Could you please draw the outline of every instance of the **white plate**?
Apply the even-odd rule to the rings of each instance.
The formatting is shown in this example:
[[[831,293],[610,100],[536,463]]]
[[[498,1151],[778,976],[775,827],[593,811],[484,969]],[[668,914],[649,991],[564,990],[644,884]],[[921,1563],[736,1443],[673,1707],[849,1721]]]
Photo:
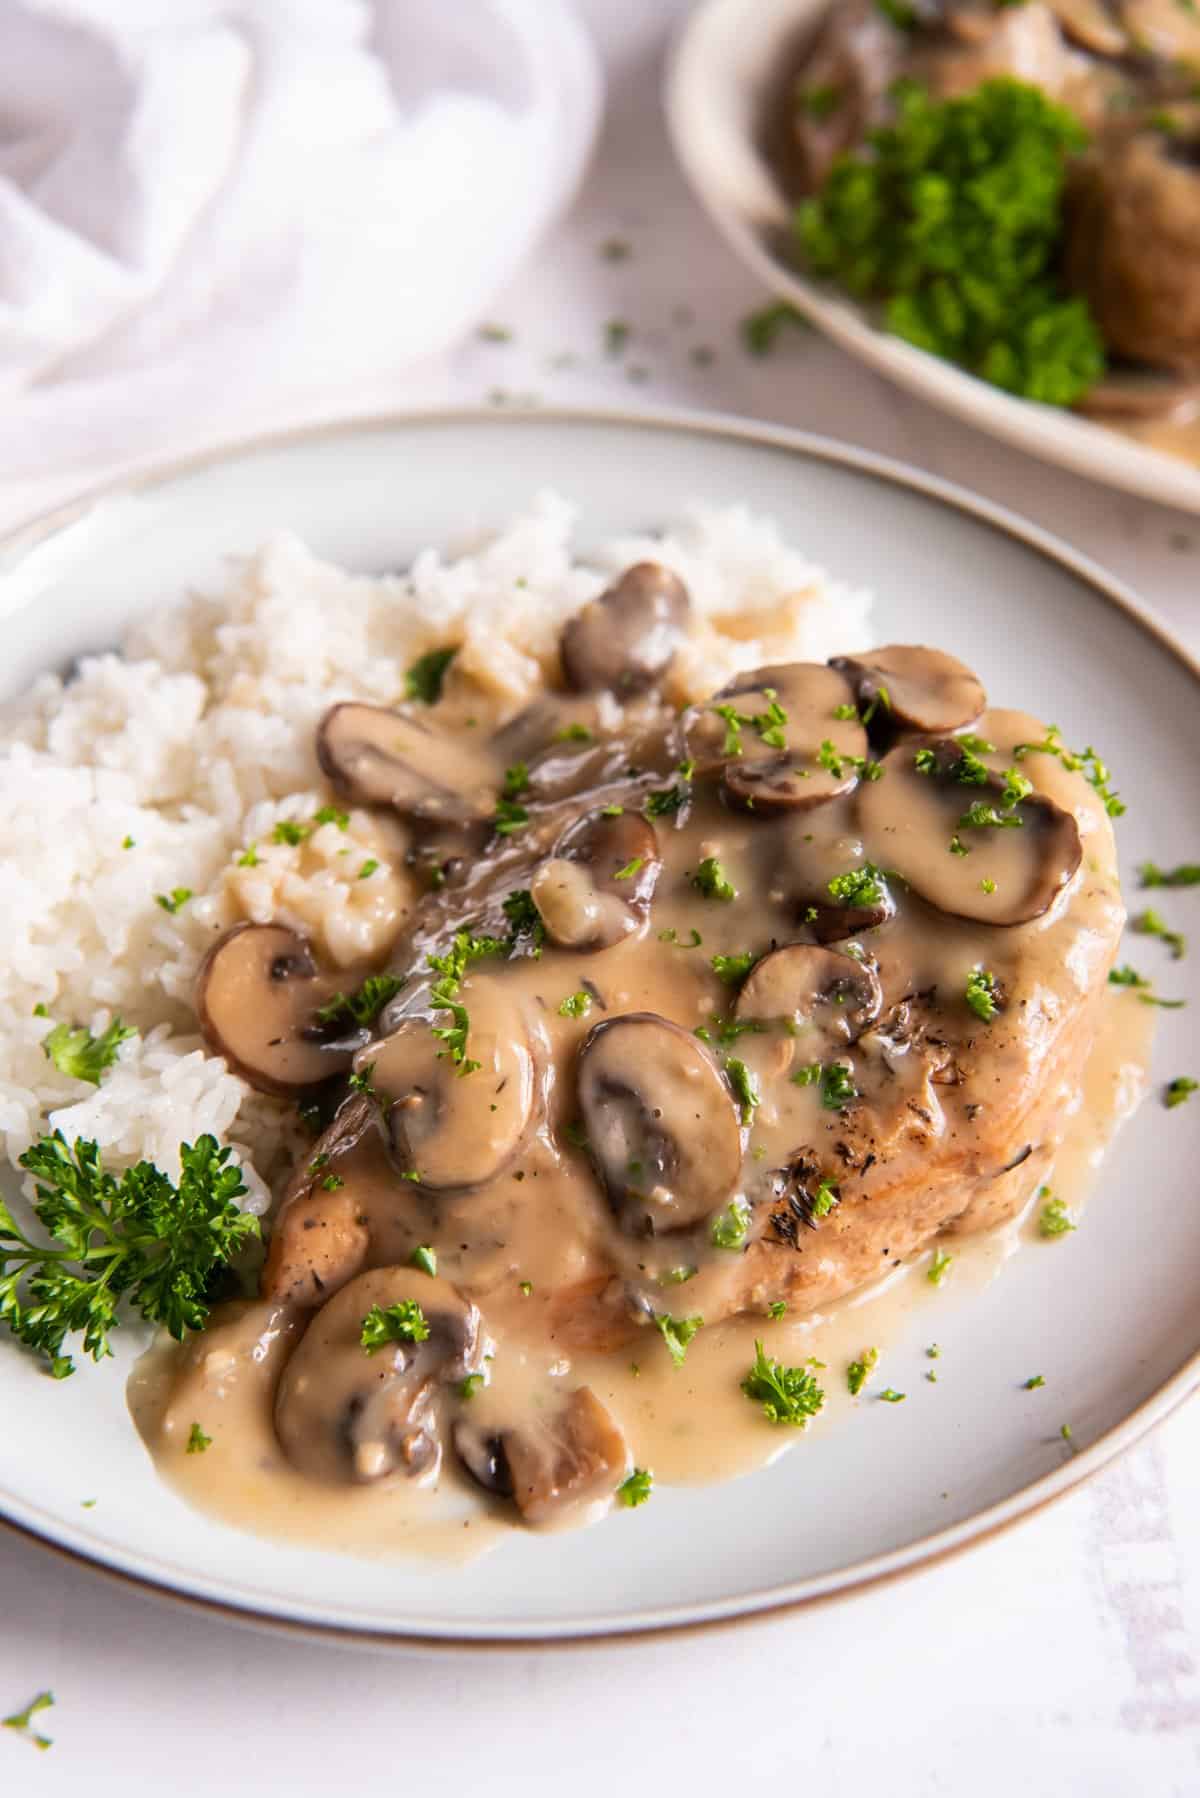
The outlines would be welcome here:
[[[764,96],[776,84],[781,63],[823,12],[829,0],[708,0],[689,17],[675,45],[664,90],[668,123],[679,160],[699,199],[739,257],[760,276],[767,287],[788,300],[847,351],[932,404],[1029,453],[1105,483],[1162,503],[1200,513],[1200,467],[1149,449],[1105,427],[1071,413],[1012,396],[876,328],[863,308],[800,274],[776,252],[793,210],[760,148]]]
[[[123,1379],[137,1336],[112,1363],[55,1385],[10,1345],[0,1344],[0,1514],[32,1534],[135,1579],[254,1618],[423,1645],[573,1640],[726,1620],[843,1592],[959,1548],[1064,1491],[1138,1436],[1200,1382],[1199,1100],[1167,1114],[1154,1100],[1123,1131],[1077,1234],[1023,1251],[979,1297],[931,1288],[936,1324],[926,1308],[887,1344],[887,1378],[910,1395],[904,1406],[864,1405],[769,1468],[722,1486],[656,1491],[652,1503],[573,1536],[519,1535],[469,1567],[357,1561],[245,1536],[191,1511],[158,1480],[124,1410]],[[690,499],[752,502],[832,572],[876,590],[878,639],[931,640],[970,659],[999,703],[1021,702],[1109,755],[1130,810],[1119,827],[1125,865],[1200,853],[1200,786],[1192,777],[1199,673],[1114,584],[1065,549],[996,509],[880,459],[780,430],[685,419],[475,414],[377,421],[237,448],[60,514],[0,545],[5,680],[14,691],[38,669],[115,640],[134,614],[222,576],[223,559],[280,526],[298,529],[320,553],[362,570],[397,567],[419,547],[497,523],[551,481],[582,505],[585,538],[656,526]],[[1190,1013],[1162,1013],[1156,1078],[1192,1071]],[[1200,1001],[1195,959],[1169,965],[1156,944],[1138,941],[1136,961],[1170,977],[1170,990]],[[933,1332],[945,1347],[937,1386],[924,1383],[923,1346]],[[1200,913],[1200,893],[1162,896],[1185,925]],[[1043,1371],[1048,1390],[1022,1394],[1020,1379]],[[1071,1422],[1077,1455],[1056,1433]]]

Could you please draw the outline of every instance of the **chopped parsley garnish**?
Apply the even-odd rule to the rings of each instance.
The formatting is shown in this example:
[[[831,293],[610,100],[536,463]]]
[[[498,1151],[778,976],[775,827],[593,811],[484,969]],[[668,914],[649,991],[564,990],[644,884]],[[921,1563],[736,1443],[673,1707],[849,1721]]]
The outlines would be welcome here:
[[[752,1121],[754,1110],[761,1102],[751,1074],[745,1063],[738,1058],[726,1058],[726,1073],[735,1098],[739,1103],[741,1110],[741,1120],[744,1126]]]
[[[701,934],[694,927],[690,932],[691,941],[681,942],[674,927],[668,927],[658,932],[658,940],[675,945],[684,949],[689,949],[701,946],[703,941]]]
[[[529,814],[527,808],[512,800],[501,796],[498,800],[492,820],[493,827],[498,835],[512,835],[529,823]]]
[[[784,1366],[766,1356],[762,1342],[755,1340],[756,1360],[741,1382],[742,1392],[754,1402],[760,1404],[768,1421],[775,1425],[785,1424],[801,1428],[820,1411],[824,1403],[824,1391],[808,1368]]]
[[[418,658],[408,669],[405,676],[405,698],[429,705],[435,704],[441,697],[445,676],[458,651],[457,645],[430,650]]]
[[[1178,888],[1200,885],[1200,864],[1181,864],[1170,870],[1160,869],[1154,862],[1146,862],[1138,866],[1139,881],[1143,888],[1158,887]]]
[[[1000,810],[993,804],[983,801],[975,801],[963,812],[958,821],[958,828],[984,829],[989,828],[1019,828],[1023,826],[1024,820],[1013,812]]]
[[[62,1074],[99,1086],[103,1072],[115,1062],[120,1045],[138,1034],[136,1028],[126,1026],[117,1015],[99,1037],[94,1036],[84,1027],[73,1027],[57,1022],[42,1040],[41,1046],[44,1054]]]
[[[604,328],[604,337],[606,353],[612,357],[617,357],[623,352],[631,335],[631,327],[626,321],[614,318],[608,321]]]
[[[658,1285],[665,1285],[674,1284],[679,1285],[686,1283],[696,1276],[698,1270],[696,1266],[681,1264],[667,1271],[658,1277]]]
[[[1158,912],[1152,909],[1148,909],[1130,920],[1130,929],[1138,934],[1156,937],[1162,940],[1169,949],[1172,959],[1181,959],[1186,951],[1186,939],[1182,934],[1170,928]]]
[[[939,1250],[935,1250],[929,1267],[927,1271],[927,1278],[931,1284],[940,1286],[948,1271],[954,1259],[953,1255],[945,1253]]]
[[[363,1349],[370,1355],[394,1342],[419,1343],[428,1339],[430,1332],[429,1324],[419,1304],[413,1300],[404,1299],[388,1307],[372,1306],[363,1319],[360,1338]]]
[[[968,974],[964,995],[968,1006],[984,1022],[992,1022],[1000,1010],[1000,989],[995,975],[986,969],[976,968]]]
[[[737,896],[736,889],[726,876],[718,860],[714,857],[707,857],[700,864],[697,870],[691,877],[692,883],[703,896],[723,902],[733,902]]]
[[[528,766],[523,762],[518,762],[504,769],[501,791],[503,796],[508,799],[516,799],[528,790],[530,784]]]
[[[0,1726],[12,1730],[23,1737],[39,1750],[44,1751],[52,1747],[52,1739],[32,1728],[32,1718],[43,1710],[53,1707],[55,1700],[51,1691],[43,1691],[36,1696],[24,1710],[12,1714],[0,1720]]]
[[[793,1084],[800,1086],[807,1086],[816,1084],[821,1078],[822,1068],[819,1062],[802,1065],[790,1078]]]
[[[340,993],[316,1011],[317,1022],[327,1024],[343,1020],[365,1027],[373,1023],[382,1010],[401,989],[404,983],[402,979],[387,973],[367,975],[355,993]]]
[[[690,796],[685,784],[677,783],[668,788],[652,792],[647,796],[643,810],[648,819],[675,814],[687,803]]]
[[[1039,1374],[1030,1377],[1023,1382],[1023,1390],[1034,1390],[1045,1386],[1046,1383],[1043,1375]]]
[[[519,1290],[523,1297],[527,1298],[533,1295],[533,1283],[527,1280],[522,1280],[519,1284]]]
[[[260,1231],[257,1219],[239,1210],[235,1202],[246,1190],[237,1167],[227,1165],[232,1151],[207,1134],[179,1148],[181,1171],[178,1187],[156,1166],[144,1160],[117,1176],[103,1170],[97,1143],[77,1138],[71,1149],[60,1131],[41,1139],[19,1157],[19,1163],[36,1181],[35,1216],[52,1239],[53,1247],[35,1243],[19,1228],[8,1207],[0,1199],[0,1321],[26,1346],[45,1355],[56,1379],[73,1373],[73,1361],[62,1350],[67,1335],[82,1332],[82,1350],[97,1361],[110,1353],[109,1334],[118,1323],[118,1303],[124,1297],[147,1322],[161,1324],[177,1340],[205,1323],[209,1311],[204,1296],[210,1276]]]
[[[827,1109],[841,1111],[858,1096],[858,1090],[854,1083],[852,1066],[847,1063],[838,1061],[825,1065],[822,1069],[820,1081],[822,1106]]]
[[[683,1364],[688,1346],[703,1326],[703,1316],[697,1315],[677,1319],[666,1313],[658,1313],[655,1318],[655,1323],[662,1336],[674,1363],[677,1367]]]
[[[344,1179],[335,1173],[330,1173],[323,1178],[321,1182],[322,1188],[327,1191],[335,1191],[344,1187],[345,1183]]]
[[[803,330],[810,330],[809,321],[788,302],[778,301],[768,304],[743,318],[740,329],[744,347],[752,356],[765,357],[772,350],[781,331],[793,327]]]
[[[715,704],[711,709],[725,722],[726,730],[721,753],[727,757],[742,755],[741,738],[741,730],[743,723],[749,723],[749,717],[741,713],[733,703]]]
[[[1163,1102],[1167,1109],[1172,1109],[1186,1102],[1192,1093],[1198,1090],[1198,1083],[1196,1079],[1186,1076],[1177,1076],[1168,1083],[1164,1090]]]
[[[435,1277],[437,1272],[437,1258],[435,1250],[430,1245],[419,1245],[413,1249],[410,1258],[410,1265],[425,1273],[431,1277]]]
[[[1108,983],[1115,986],[1128,988],[1141,989],[1149,988],[1152,984],[1149,979],[1141,975],[1129,965],[1125,965],[1111,969],[1108,975]]]
[[[375,1064],[373,1060],[349,1075],[348,1082],[350,1089],[360,1094],[372,1102],[378,1102],[379,1096],[372,1083]]]
[[[590,742],[593,738],[593,733],[588,727],[578,722],[573,722],[553,732],[551,742]]]
[[[989,877],[983,877],[980,882],[980,888],[983,893],[990,896],[996,892],[996,884],[995,880]]]
[[[492,955],[502,955],[510,952],[510,945],[496,937],[475,937],[466,930],[455,933],[451,948],[443,955],[427,954],[427,966],[439,976],[430,989],[430,996],[433,1006],[450,1011],[452,1022],[445,1026],[431,1026],[432,1033],[447,1045],[439,1052],[439,1057],[448,1056],[462,1076],[477,1071],[480,1064],[466,1057],[466,1047],[469,1030],[469,1014],[457,995],[469,968],[474,962]]]
[[[130,835],[126,835],[122,842],[121,847],[124,850],[129,850],[136,846],[134,838]]]
[[[651,1494],[653,1486],[653,1473],[649,1470],[636,1468],[617,1489],[616,1498],[620,1504],[629,1508],[635,1508],[646,1502]]]
[[[291,820],[280,820],[275,824],[272,834],[274,843],[297,846],[303,843],[310,833],[311,826]]]
[[[839,754],[831,740],[825,739],[820,744],[816,759],[819,767],[836,779],[841,779],[845,765],[851,758],[843,754]]]
[[[838,1185],[828,1178],[822,1178],[810,1200],[810,1212],[815,1219],[828,1215],[839,1201],[840,1195]]]
[[[858,908],[874,907],[882,903],[884,898],[883,876],[881,870],[868,861],[860,868],[848,871],[831,878],[828,883],[828,892],[833,899],[844,906]]]
[[[193,897],[192,889],[184,887],[176,887],[168,894],[161,894],[155,895],[155,903],[168,914],[175,915],[184,904]]]
[[[466,1375],[459,1381],[457,1389],[458,1396],[465,1401],[470,1400],[476,1391],[480,1389],[486,1382],[485,1374],[481,1372],[474,1372]]]
[[[767,1308],[767,1316],[772,1320],[781,1320],[785,1315],[788,1308],[787,1303],[781,1299],[770,1303]]]
[[[1073,1444],[1073,1432],[1070,1423],[1064,1423],[1060,1429],[1060,1435],[1063,1440],[1069,1444]]]
[[[240,867],[254,867],[259,865],[261,859],[257,852],[257,843],[252,841],[236,859],[236,865]]]
[[[502,908],[511,930],[509,954],[513,954],[518,946],[525,946],[521,939],[528,939],[528,948],[534,958],[539,957],[545,937],[545,928],[529,889],[516,889],[503,902]]]
[[[847,702],[834,707],[833,716],[837,721],[858,721],[859,715],[857,705]]]
[[[878,1396],[881,1401],[891,1404],[896,1404],[905,1401],[906,1394],[889,1386],[881,1391]]]
[[[559,1004],[558,1011],[561,1016],[578,1019],[585,1017],[590,1009],[592,1002],[591,995],[586,991],[581,989],[564,998]]]
[[[367,858],[362,864],[358,872],[357,878],[361,880],[366,879],[373,875],[380,867],[379,861],[375,858]]]
[[[733,1200],[713,1221],[710,1228],[710,1240],[714,1248],[731,1251],[740,1250],[746,1242],[750,1220],[750,1207],[742,1200]]]
[[[1049,726],[1046,737],[1040,742],[1018,744],[1013,753],[1018,760],[1030,753],[1043,753],[1057,756],[1068,771],[1082,771],[1102,801],[1109,816],[1118,817],[1124,814],[1126,807],[1112,788],[1110,772],[1107,766],[1090,746],[1079,752],[1073,752],[1063,743],[1058,726]]]
[[[199,1422],[193,1422],[189,1435],[185,1452],[190,1455],[205,1452],[211,1445],[213,1438],[205,1433]]]
[[[731,985],[739,983],[751,970],[758,958],[754,952],[747,951],[728,955],[716,955],[711,958],[711,966],[721,980]]]
[[[849,1363],[847,1370],[847,1384],[851,1396],[857,1396],[879,1360],[879,1351],[877,1347],[868,1347],[862,1351],[861,1359]]]
[[[326,805],[316,811],[313,822],[317,825],[333,824],[342,832],[348,831],[350,816],[348,812],[331,805]]]
[[[624,880],[631,879],[639,872],[643,865],[644,857],[634,857],[620,868],[614,871],[613,879]]]
[[[1072,1222],[1064,1200],[1052,1196],[1048,1187],[1042,1186],[1038,1192],[1038,1198],[1044,1201],[1038,1219],[1038,1233],[1045,1238],[1055,1238],[1074,1231],[1077,1226]]]

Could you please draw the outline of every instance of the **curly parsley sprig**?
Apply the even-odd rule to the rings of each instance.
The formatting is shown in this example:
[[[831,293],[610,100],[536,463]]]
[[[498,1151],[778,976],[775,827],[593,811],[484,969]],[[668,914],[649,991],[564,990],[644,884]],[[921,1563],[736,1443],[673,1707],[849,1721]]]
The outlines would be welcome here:
[[[230,1151],[208,1134],[180,1147],[181,1175],[178,1187],[159,1168],[144,1160],[117,1176],[104,1170],[97,1142],[77,1138],[72,1148],[59,1131],[22,1153],[18,1162],[35,1180],[34,1214],[52,1243],[36,1243],[19,1227],[9,1207],[0,1199],[0,1321],[24,1345],[46,1356],[56,1379],[74,1372],[73,1358],[63,1350],[67,1336],[82,1334],[82,1350],[97,1361],[111,1353],[109,1335],[119,1322],[118,1305],[123,1298],[148,1322],[163,1325],[176,1340],[208,1319],[207,1289],[212,1275],[259,1233],[258,1219],[239,1210],[235,1201],[246,1191],[238,1167],[229,1165]]]

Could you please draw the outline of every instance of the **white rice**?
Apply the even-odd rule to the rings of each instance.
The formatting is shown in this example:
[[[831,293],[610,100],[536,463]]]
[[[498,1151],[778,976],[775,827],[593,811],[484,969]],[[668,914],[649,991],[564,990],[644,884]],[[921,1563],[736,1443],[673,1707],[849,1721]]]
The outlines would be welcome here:
[[[255,1093],[202,1047],[189,1001],[197,966],[209,942],[238,918],[279,919],[307,929],[339,964],[357,959],[387,916],[398,835],[386,819],[355,811],[347,833],[325,824],[295,847],[268,841],[278,820],[309,819],[324,802],[313,750],[315,723],[334,699],[398,700],[409,664],[430,646],[460,644],[451,679],[489,693],[507,715],[520,710],[553,666],[561,622],[629,562],[651,556],[674,567],[688,584],[701,627],[677,663],[672,698],[702,698],[740,669],[787,659],[817,660],[867,643],[868,596],[836,585],[781,539],[773,523],[742,508],[691,508],[664,538],[617,538],[584,562],[571,553],[576,510],[555,494],[542,494],[498,535],[454,560],[426,549],[405,576],[359,578],[321,561],[293,536],[278,536],[238,569],[225,594],[192,598],[133,630],[119,652],[85,659],[67,683],[49,674],[0,721],[0,913],[6,933],[0,976],[0,1146],[12,1161],[49,1127],[95,1139],[114,1170],[146,1157],[176,1175],[179,1145],[208,1130],[235,1147],[255,1211],[264,1209],[290,1145],[290,1106]],[[59,1073],[40,1046],[56,1019],[103,1031],[115,1014],[138,1029],[97,1087]],[[193,893],[172,915],[154,901],[182,887]],[[356,877],[367,854],[381,863],[369,882]],[[254,842],[257,866],[239,866],[237,858]]]

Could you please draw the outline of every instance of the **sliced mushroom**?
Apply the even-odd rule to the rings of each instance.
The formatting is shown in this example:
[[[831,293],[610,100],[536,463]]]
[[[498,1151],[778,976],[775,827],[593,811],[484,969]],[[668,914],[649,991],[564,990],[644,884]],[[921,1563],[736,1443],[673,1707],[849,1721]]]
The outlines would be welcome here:
[[[489,1347],[478,1310],[445,1281],[398,1267],[372,1269],[349,1283],[319,1311],[283,1371],[275,1403],[275,1432],[287,1457],[305,1476],[331,1484],[366,1484],[396,1473],[430,1479],[438,1473],[442,1450],[437,1401],[482,1366]],[[418,1304],[429,1333],[421,1342],[391,1341],[370,1353],[362,1345],[363,1322],[375,1306],[385,1310],[406,1300]]]
[[[524,1015],[501,980],[477,972],[463,981],[458,997],[469,1021],[464,1060],[456,1063],[433,1027],[449,1027],[447,1013],[403,1017],[391,1035],[360,1053],[360,1062],[371,1067],[369,1078],[381,1104],[392,1151],[403,1175],[417,1174],[420,1186],[435,1190],[463,1190],[482,1186],[502,1172],[521,1150],[536,1119],[539,1105],[538,1057]]]
[[[885,758],[883,779],[863,786],[858,796],[859,824],[871,856],[906,881],[923,899],[945,914],[1001,927],[1020,924],[1044,914],[1075,873],[1083,852],[1075,816],[1037,792],[1013,804],[1006,804],[1004,779],[990,771],[984,781],[962,781],[963,746],[950,737],[930,744],[902,743]],[[975,802],[989,806],[1004,823],[971,827],[963,819]],[[925,773],[916,766],[919,753],[932,750],[931,765]]]
[[[607,689],[620,696],[637,693],[660,681],[670,667],[688,620],[690,601],[686,586],[672,570],[651,561],[632,565],[610,587],[567,622],[561,637],[561,657],[567,684],[579,693]]]
[[[287,1097],[320,1084],[350,1065],[351,1048],[329,1042],[316,1020],[316,1012],[343,988],[346,976],[320,970],[307,940],[284,926],[246,923],[233,927],[207,952],[196,979],[195,1004],[201,1031],[208,1048],[259,1091]]]
[[[815,945],[793,944],[769,953],[757,963],[740,990],[735,1010],[737,1020],[779,1020],[799,1034],[803,1053],[811,1043],[819,1058],[850,1045],[878,1017],[882,1002],[881,984],[873,968],[846,955]]]
[[[985,690],[969,667],[945,652],[921,646],[889,645],[857,655],[832,658],[831,666],[845,674],[853,684],[858,704],[865,711],[873,707],[871,726],[876,740],[888,740],[897,726],[929,733],[944,733],[968,727],[976,722],[987,705]]]
[[[895,914],[895,902],[886,883],[881,883],[879,900],[867,905],[845,904],[832,899],[826,892],[807,899],[797,900],[795,917],[819,944],[829,944],[846,941],[883,924]]]
[[[1131,48],[1129,34],[1104,0],[1047,0],[1067,39],[1101,57],[1116,58],[1124,56]]]
[[[369,1226],[353,1184],[338,1173],[341,1158],[357,1146],[374,1122],[374,1109],[367,1100],[354,1096],[341,1107],[329,1128],[317,1140],[289,1184],[271,1232],[266,1262],[260,1280],[260,1297],[308,1308],[320,1305],[364,1268],[370,1248]],[[331,1188],[326,1181],[335,1175],[341,1183]]]
[[[557,1410],[542,1415],[518,1428],[492,1431],[463,1419],[455,1429],[454,1443],[468,1471],[488,1490],[513,1498],[525,1521],[534,1525],[565,1521],[569,1515],[612,1496],[628,1471],[629,1453],[625,1438],[613,1418],[587,1386],[572,1391]]]
[[[678,1025],[654,1013],[631,1013],[597,1023],[584,1041],[579,1060],[578,1093],[589,1153],[610,1202],[625,1228],[636,1234],[655,1235],[697,1224],[727,1201],[739,1177],[742,1149],[739,1119],[728,1086],[700,1043]]]
[[[486,1490],[502,1497],[513,1497],[513,1482],[505,1445],[505,1433],[480,1424],[465,1415],[454,1422],[453,1443],[460,1459],[473,1478]]]
[[[319,764],[339,792],[356,803],[389,806],[405,816],[429,821],[463,825],[488,819],[497,805],[495,771],[481,750],[401,713],[373,705],[344,703],[333,706],[323,717],[317,731],[316,750]]]
[[[684,713],[683,732],[687,753],[702,773],[721,769],[726,800],[736,808],[765,814],[814,807],[853,789],[867,752],[867,737],[853,711],[853,692],[846,678],[822,664],[795,663],[762,668],[740,676],[709,701]]]
[[[539,868],[530,883],[530,892],[551,941],[560,947],[579,950],[597,950],[611,947],[640,928],[645,923],[661,868],[661,858],[655,829],[644,816],[632,810],[590,813],[575,821],[559,839],[552,857]]]

